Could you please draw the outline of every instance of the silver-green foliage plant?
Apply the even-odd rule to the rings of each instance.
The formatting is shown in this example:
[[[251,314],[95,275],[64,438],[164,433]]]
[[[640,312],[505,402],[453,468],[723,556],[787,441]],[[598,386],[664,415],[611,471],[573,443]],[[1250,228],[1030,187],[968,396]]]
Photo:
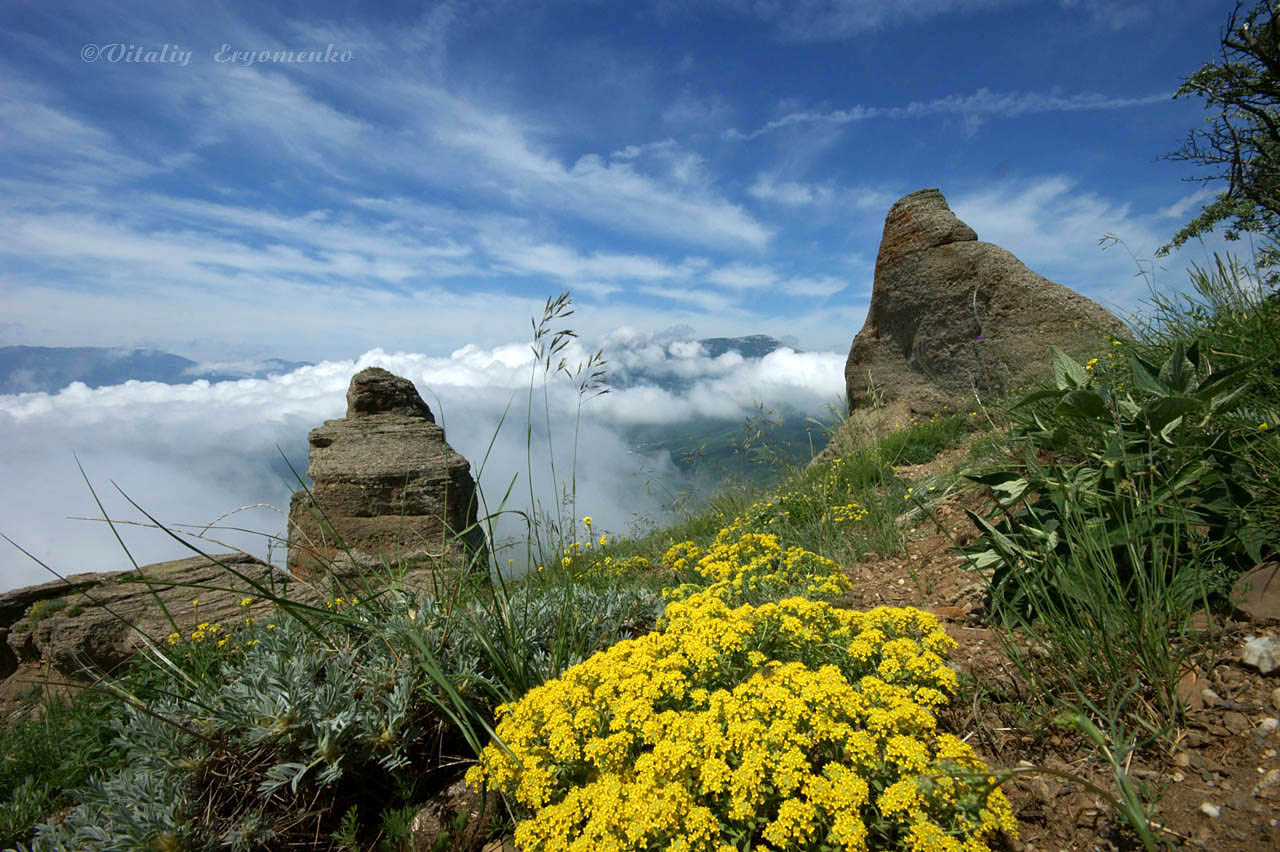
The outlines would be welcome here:
[[[126,769],[95,781],[65,818],[38,826],[31,850],[106,850],[128,848],[281,848],[302,838],[345,836],[340,820],[354,802],[377,802],[382,809],[411,803],[417,793],[411,779],[425,779],[436,769],[442,749],[466,751],[458,708],[446,689],[475,709],[475,718],[486,716],[497,695],[512,695],[487,646],[499,632],[495,608],[476,598],[451,607],[448,601],[390,591],[368,601],[337,600],[325,618],[310,618],[311,628],[286,614],[232,634],[214,676],[200,678],[189,692],[130,708],[116,729],[130,757]],[[626,633],[647,631],[662,610],[660,598],[644,590],[537,589],[531,585],[512,593],[508,615],[525,658],[515,662],[527,678],[544,679],[557,652],[572,665]],[[556,649],[565,594],[578,630],[566,648]],[[191,645],[182,641],[167,651],[178,656]],[[446,687],[431,672],[443,674]]]
[[[17,852],[112,852],[123,849],[150,849],[177,850],[189,848],[190,828],[183,804],[183,773],[174,763],[186,745],[181,732],[163,721],[130,707],[112,724],[126,758],[123,768],[111,774],[92,778],[79,793],[79,803],[59,819],[39,825],[30,846],[20,843],[15,846]]]

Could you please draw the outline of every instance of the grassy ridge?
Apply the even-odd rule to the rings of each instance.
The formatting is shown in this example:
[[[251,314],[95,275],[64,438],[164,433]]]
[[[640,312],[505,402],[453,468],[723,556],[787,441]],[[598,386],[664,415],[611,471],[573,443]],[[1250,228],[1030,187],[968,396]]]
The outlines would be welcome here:
[[[899,472],[967,439],[971,421],[1002,424],[972,442],[983,449],[965,479],[934,481],[940,492],[961,484],[990,494],[992,511],[973,517],[986,534],[966,549],[971,568],[990,580],[993,623],[1005,629],[1013,659],[1116,767],[1112,804],[1146,846],[1155,848],[1147,808],[1121,768],[1135,730],[1161,732],[1178,719],[1174,683],[1199,652],[1188,624],[1192,612],[1225,605],[1225,591],[1238,572],[1274,547],[1279,527],[1280,306],[1239,264],[1220,262],[1196,272],[1186,299],[1157,298],[1136,339],[1080,363],[1057,354],[1053,380],[980,418],[941,418],[864,444],[830,464],[794,470],[774,489],[727,488],[680,522],[630,540],[593,527],[589,516],[559,520],[538,551],[538,569],[516,584],[470,580],[434,599],[391,590],[282,612],[277,620],[239,626],[223,644],[190,635],[133,664],[124,676],[0,737],[0,843],[42,850],[264,848],[380,849],[404,849],[413,807],[482,754],[492,789],[507,793],[508,815],[493,831],[519,829],[528,849],[555,849],[572,837],[633,838],[616,848],[746,849],[764,839],[780,849],[981,848],[1008,819],[981,766],[932,721],[955,687],[937,679],[945,647],[928,621],[906,610],[872,615],[838,611],[820,579],[869,555],[901,553],[904,509],[932,513],[932,492]],[[679,823],[592,822],[592,802],[652,800],[656,786],[684,789]],[[587,685],[615,696],[607,716],[580,713]],[[777,724],[778,748],[762,756],[747,746]],[[813,716],[822,695],[824,735],[785,721]],[[884,735],[850,752],[853,733],[869,727]],[[769,788],[749,786],[742,766],[755,766]],[[543,742],[534,734],[567,724],[561,739]],[[775,760],[795,752],[816,762],[785,766]],[[618,708],[649,694],[628,717]],[[59,819],[30,827],[73,804]]]

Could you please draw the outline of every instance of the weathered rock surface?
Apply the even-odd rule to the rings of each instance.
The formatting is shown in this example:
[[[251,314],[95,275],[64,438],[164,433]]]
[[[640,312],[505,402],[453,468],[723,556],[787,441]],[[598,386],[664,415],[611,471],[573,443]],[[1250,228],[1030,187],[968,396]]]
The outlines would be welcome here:
[[[417,576],[404,578],[411,583],[425,582],[442,564],[487,564],[485,537],[477,526],[477,493],[467,460],[452,449],[412,382],[380,368],[368,368],[353,376],[347,395],[347,416],[314,429],[309,435],[311,490],[294,493],[290,508],[288,567],[299,577],[317,577],[331,570],[340,575],[394,568]]]
[[[866,322],[853,340],[846,366],[846,390],[851,411],[875,403],[905,402],[911,415],[931,415],[955,407],[956,401],[976,391],[985,396],[1006,390],[1049,364],[1051,344],[1072,353],[1094,349],[1108,334],[1127,336],[1122,323],[1100,305],[1031,271],[1009,252],[993,244],[979,241],[975,232],[953,214],[938,189],[924,189],[901,198],[888,212],[876,264],[871,303]]]
[[[271,612],[272,604],[264,600],[255,584],[279,596],[300,600],[309,599],[306,591],[283,572],[248,554],[235,553],[152,564],[133,571],[71,575],[66,580],[13,590],[0,595],[0,631],[7,633],[0,663],[0,678],[13,674],[20,662],[44,660],[73,675],[87,667],[110,670],[146,646],[146,638],[161,643],[174,630],[188,637],[199,623],[219,624],[231,632],[247,616],[260,617]],[[247,607],[240,605],[246,597],[254,601]]]
[[[1260,563],[1239,577],[1233,585],[1230,596],[1235,605],[1237,615],[1246,620],[1257,622],[1280,621],[1280,560],[1271,559]]]

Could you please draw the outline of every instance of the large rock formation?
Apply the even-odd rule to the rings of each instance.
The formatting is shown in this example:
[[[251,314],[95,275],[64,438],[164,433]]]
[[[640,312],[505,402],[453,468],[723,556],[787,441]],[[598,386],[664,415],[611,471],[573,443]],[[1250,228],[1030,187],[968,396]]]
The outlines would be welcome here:
[[[347,395],[347,416],[314,429],[309,435],[311,490],[294,493],[290,508],[288,567],[299,577],[314,577],[332,571],[341,576],[359,572],[409,571],[411,583],[424,582],[444,565],[487,568],[487,549],[482,531],[477,527],[477,492],[468,461],[446,443],[444,433],[412,383],[380,368],[368,368],[353,376]]]
[[[188,638],[200,623],[222,625],[217,632],[226,636],[249,616],[260,617],[273,611],[271,602],[263,597],[263,588],[275,596],[315,603],[316,599],[284,573],[250,555],[239,553],[205,557],[201,556],[145,566],[135,571],[81,574],[44,584],[0,593],[0,637],[6,641],[0,649],[0,679],[13,673],[20,662],[46,661],[70,675],[87,669],[111,670],[146,646],[146,641],[161,643],[174,631]]]
[[[1048,366],[1051,344],[1070,352],[1088,351],[1111,334],[1125,336],[1124,326],[1102,306],[1031,271],[1007,250],[978,240],[975,232],[953,214],[938,189],[924,189],[901,198],[888,212],[877,260],[870,308],[864,327],[854,338],[846,366],[846,388],[851,411],[868,405],[901,402],[906,415],[931,415],[955,406],[958,398],[998,394]]]

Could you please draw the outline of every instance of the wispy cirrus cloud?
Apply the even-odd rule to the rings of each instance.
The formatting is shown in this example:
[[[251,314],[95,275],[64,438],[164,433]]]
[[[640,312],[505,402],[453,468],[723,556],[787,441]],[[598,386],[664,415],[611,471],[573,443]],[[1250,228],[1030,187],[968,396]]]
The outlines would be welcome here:
[[[778,279],[777,273],[773,269],[764,266],[740,263],[733,263],[715,270],[707,276],[708,281],[719,286],[735,290],[756,290],[766,288],[776,283]]]
[[[784,179],[772,171],[758,174],[746,191],[756,199],[789,207],[838,206],[864,211],[886,211],[899,196],[877,188],[840,186],[832,181],[804,181]]]
[[[820,42],[840,40],[892,25],[928,19],[950,14],[980,12],[1016,3],[1021,0],[900,0],[893,2],[878,0],[797,0],[793,2],[759,2],[755,0],[721,0],[722,4],[742,14],[776,24],[784,39],[803,42]]]
[[[1086,13],[1091,21],[1113,30],[1119,30],[1138,24],[1147,22],[1157,14],[1149,0],[1080,0],[1060,0],[1060,5],[1066,9],[1078,9]]]
[[[917,119],[940,115],[951,115],[983,120],[994,118],[1009,118],[1042,113],[1126,109],[1166,102],[1171,99],[1172,92],[1130,97],[1119,97],[1095,93],[1081,93],[1067,96],[1047,93],[999,93],[983,88],[969,95],[952,95],[929,101],[915,101],[905,105],[885,107],[858,105],[843,109],[822,112],[806,111],[792,111],[749,132],[731,128],[723,131],[723,138],[734,140],[752,140],[772,132],[795,126],[808,125],[844,125],[877,119],[890,120]]]
[[[908,23],[950,16],[982,14],[1013,6],[1026,5],[1026,0],[901,0],[894,2],[879,0],[795,0],[791,2],[764,2],[758,0],[720,0],[720,4],[737,12],[775,25],[784,40],[806,43],[816,43],[850,39],[863,34]],[[1062,9],[1083,11],[1092,22],[1117,30],[1148,21],[1157,14],[1148,0],[1058,0]]]

